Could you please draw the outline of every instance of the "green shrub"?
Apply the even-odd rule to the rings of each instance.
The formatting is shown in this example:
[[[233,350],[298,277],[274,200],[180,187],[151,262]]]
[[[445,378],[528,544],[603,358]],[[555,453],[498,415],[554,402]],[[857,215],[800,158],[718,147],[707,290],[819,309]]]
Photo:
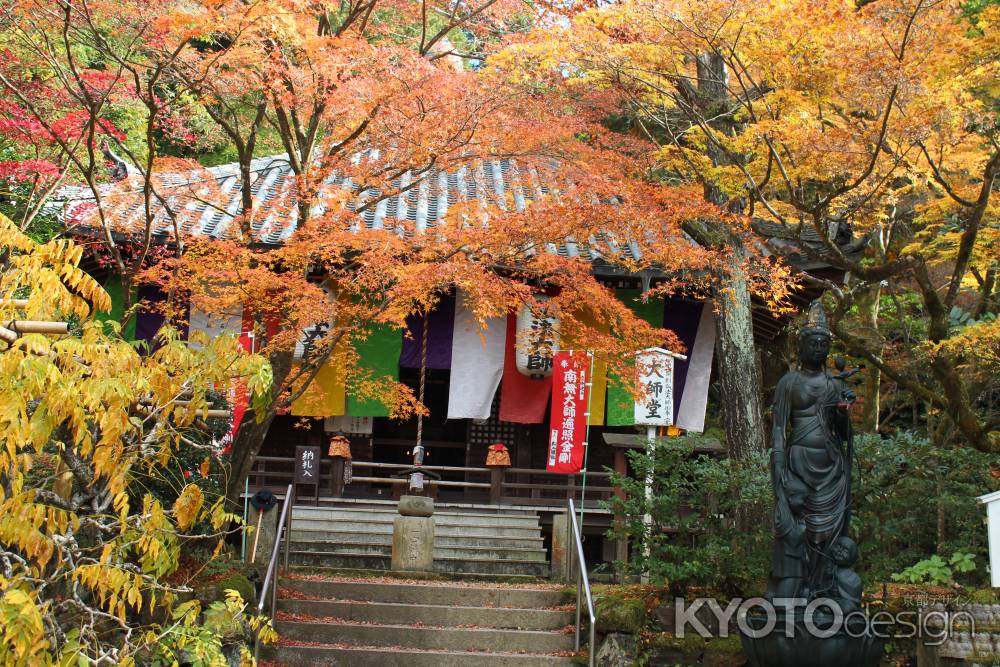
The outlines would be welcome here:
[[[919,562],[898,573],[891,574],[892,581],[918,584],[925,583],[935,586],[955,585],[954,574],[959,573],[969,573],[975,571],[975,556],[969,553],[955,552],[947,563],[938,554]]]
[[[679,594],[691,586],[704,586],[735,594],[759,593],[767,574],[771,540],[771,494],[767,454],[759,454],[744,460],[718,459],[693,453],[694,449],[704,443],[704,436],[686,435],[657,445],[652,461],[644,450],[629,451],[633,477],[613,475],[612,482],[624,492],[624,499],[614,498],[607,505],[625,519],[620,529],[611,536],[628,538],[635,545],[628,569],[635,574],[648,570],[653,583],[667,584]],[[652,502],[646,502],[644,480],[651,469],[653,480]],[[649,511],[654,529],[646,536],[643,517]],[[648,559],[642,546],[649,543]]]
[[[855,438],[860,475],[855,468],[853,498],[854,504],[852,529],[862,552],[857,568],[866,581],[883,581],[936,554],[943,560],[947,555],[960,552],[980,563],[987,562],[985,512],[976,497],[1000,489],[1000,481],[992,476],[990,466],[996,459],[969,447],[943,448],[932,445],[925,437],[909,432],[899,432],[891,437],[863,434]],[[986,582],[985,567],[967,571],[957,570],[959,583],[974,585]]]

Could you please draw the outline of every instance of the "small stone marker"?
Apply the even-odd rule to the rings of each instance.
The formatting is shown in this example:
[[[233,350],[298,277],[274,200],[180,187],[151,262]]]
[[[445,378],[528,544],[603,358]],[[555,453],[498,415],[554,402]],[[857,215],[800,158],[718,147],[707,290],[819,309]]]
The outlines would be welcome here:
[[[394,519],[391,559],[391,567],[392,571],[427,572],[433,571],[434,535],[433,501],[430,497],[404,495],[400,498],[398,509],[400,515]]]
[[[987,506],[988,539],[990,558],[991,586],[995,588],[1000,588],[1000,491],[978,497],[979,501]]]

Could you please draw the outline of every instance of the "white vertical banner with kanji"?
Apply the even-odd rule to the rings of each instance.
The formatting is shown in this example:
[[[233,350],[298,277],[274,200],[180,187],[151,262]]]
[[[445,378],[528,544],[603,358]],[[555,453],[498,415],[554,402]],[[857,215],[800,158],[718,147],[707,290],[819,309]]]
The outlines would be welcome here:
[[[549,315],[545,309],[546,297],[539,297],[541,305],[533,309],[526,305],[521,308],[517,315],[516,337],[515,348],[517,371],[534,379],[539,379],[552,375],[553,371],[554,356],[559,346],[559,334],[560,324],[558,319]]]
[[[639,375],[640,391],[634,405],[634,421],[635,425],[658,426],[669,426],[673,424],[673,387],[674,359],[670,352],[661,348],[650,348],[636,353],[636,364]]]
[[[586,443],[589,371],[589,361],[587,355],[578,353],[574,355],[567,352],[557,352],[553,357],[553,375],[549,446],[546,470],[550,472],[573,474],[580,472],[584,464]]]

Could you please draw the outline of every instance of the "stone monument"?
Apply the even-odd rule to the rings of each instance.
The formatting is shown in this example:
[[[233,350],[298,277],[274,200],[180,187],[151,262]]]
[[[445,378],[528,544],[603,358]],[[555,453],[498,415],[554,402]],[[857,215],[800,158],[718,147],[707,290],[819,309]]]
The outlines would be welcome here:
[[[742,644],[753,667],[798,667],[807,663],[812,667],[875,666],[880,661],[882,642],[868,632],[868,622],[861,610],[862,582],[851,568],[858,556],[856,543],[848,536],[851,513],[851,464],[853,457],[853,438],[849,410],[856,397],[846,380],[856,371],[846,372],[841,359],[836,374],[826,367],[832,339],[821,303],[811,304],[806,325],[800,330],[798,340],[798,368],[788,371],[778,383],[773,408],[773,453],[771,474],[775,500],[774,543],[766,596],[774,612],[748,615],[746,622],[752,632],[743,631]]]
[[[398,511],[400,515],[394,518],[391,557],[391,567],[392,571],[413,572],[433,572],[433,558],[435,527],[433,515],[434,505],[432,498],[424,496],[403,495],[399,502]]]

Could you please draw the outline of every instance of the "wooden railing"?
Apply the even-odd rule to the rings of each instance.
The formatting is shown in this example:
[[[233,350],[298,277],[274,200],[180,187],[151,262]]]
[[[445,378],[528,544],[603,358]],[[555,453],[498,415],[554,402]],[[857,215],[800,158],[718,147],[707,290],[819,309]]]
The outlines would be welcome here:
[[[568,499],[580,500],[584,495],[587,501],[608,499],[615,489],[609,484],[610,473],[587,471],[585,488],[583,474],[569,475],[525,468],[486,468],[424,465],[424,470],[440,475],[441,479],[428,481],[431,493],[461,491],[465,502],[487,502],[491,504],[524,505],[563,507]],[[339,463],[322,460],[320,470],[320,487],[317,495],[339,497],[364,485],[383,485],[391,488],[394,496],[404,493],[407,480],[401,473],[411,467],[405,464],[354,461],[352,480],[346,487],[341,483],[342,469]],[[278,487],[289,484],[294,479],[294,459],[283,457],[258,457],[249,477],[251,488]],[[311,495],[306,488],[299,495],[304,500]]]

